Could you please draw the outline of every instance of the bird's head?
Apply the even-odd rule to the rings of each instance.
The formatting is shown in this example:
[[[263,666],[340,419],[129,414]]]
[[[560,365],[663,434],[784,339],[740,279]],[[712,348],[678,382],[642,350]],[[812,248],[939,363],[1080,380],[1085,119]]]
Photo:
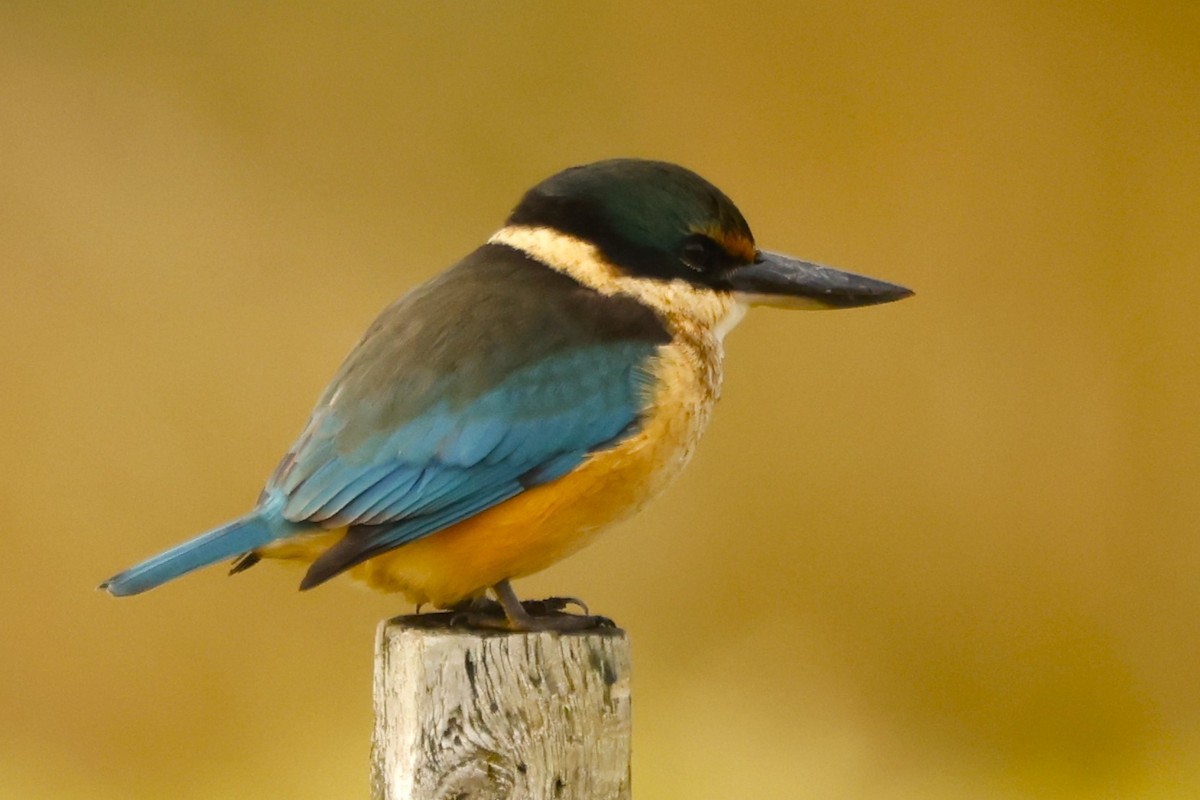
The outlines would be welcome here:
[[[747,305],[768,305],[792,308],[845,308],[895,301],[913,293],[901,286],[799,260],[758,248],[747,222],[732,201],[716,187],[692,171],[670,163],[635,159],[614,159],[566,169],[541,182],[526,193],[508,220],[509,229],[552,231],[593,246],[606,263],[619,270],[623,282],[685,283],[703,294],[715,293]]]

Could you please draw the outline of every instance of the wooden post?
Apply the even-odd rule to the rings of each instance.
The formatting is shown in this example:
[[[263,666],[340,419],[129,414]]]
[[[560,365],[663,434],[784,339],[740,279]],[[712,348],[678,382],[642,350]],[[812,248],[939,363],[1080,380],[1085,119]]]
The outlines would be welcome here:
[[[375,724],[372,760],[372,790],[377,800],[630,800],[630,664],[628,639],[622,630],[611,629],[572,634],[544,633],[518,634],[484,632],[447,627],[444,614],[399,617],[381,624],[377,634],[374,691]]]

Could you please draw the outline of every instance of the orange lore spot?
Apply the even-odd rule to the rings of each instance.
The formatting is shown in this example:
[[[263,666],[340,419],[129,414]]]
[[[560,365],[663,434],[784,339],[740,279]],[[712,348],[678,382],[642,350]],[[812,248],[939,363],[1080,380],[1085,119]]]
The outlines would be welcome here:
[[[716,227],[708,227],[693,231],[708,237],[719,244],[730,256],[739,261],[748,263],[754,261],[757,255],[757,248],[753,240],[739,232]]]

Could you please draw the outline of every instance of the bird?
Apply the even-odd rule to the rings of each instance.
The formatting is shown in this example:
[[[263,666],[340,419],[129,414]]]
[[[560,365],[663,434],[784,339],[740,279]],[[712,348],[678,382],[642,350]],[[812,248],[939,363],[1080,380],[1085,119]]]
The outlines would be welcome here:
[[[837,310],[896,301],[914,294],[906,287],[759,249],[743,214],[720,189],[687,168],[664,161],[617,158],[566,168],[527,190],[498,232],[445,271],[412,289],[380,313],[337,371],[298,438],[280,461],[249,513],[118,573],[99,586],[114,596],[134,595],[216,562],[233,559],[232,574],[268,558],[307,565],[300,589],[308,590],[345,573],[379,591],[398,593],[414,604],[466,612],[469,623],[511,631],[579,631],[603,619],[565,611],[566,599],[521,603],[511,583],[578,551],[602,530],[637,511],[677,475],[692,455],[721,392],[725,336],[752,306]]]

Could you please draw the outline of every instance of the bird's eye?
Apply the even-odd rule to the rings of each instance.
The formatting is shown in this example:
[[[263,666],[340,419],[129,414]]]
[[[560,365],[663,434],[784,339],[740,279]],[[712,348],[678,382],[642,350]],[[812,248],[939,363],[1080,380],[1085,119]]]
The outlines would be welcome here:
[[[680,259],[685,266],[697,272],[704,272],[716,265],[719,259],[718,251],[719,247],[709,238],[697,235],[688,239],[680,250]]]

